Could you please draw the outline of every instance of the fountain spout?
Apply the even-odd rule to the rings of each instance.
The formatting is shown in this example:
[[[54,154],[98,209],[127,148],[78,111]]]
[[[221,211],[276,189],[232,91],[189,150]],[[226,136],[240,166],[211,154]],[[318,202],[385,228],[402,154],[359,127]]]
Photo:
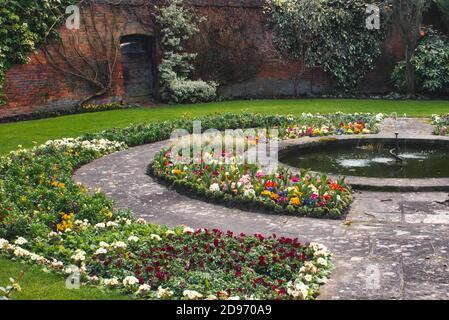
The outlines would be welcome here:
[[[403,161],[403,160],[399,155],[399,149],[400,151],[399,144],[399,132],[395,132],[396,140],[396,144],[395,148],[390,150],[390,154],[397,160],[395,161],[402,163]]]

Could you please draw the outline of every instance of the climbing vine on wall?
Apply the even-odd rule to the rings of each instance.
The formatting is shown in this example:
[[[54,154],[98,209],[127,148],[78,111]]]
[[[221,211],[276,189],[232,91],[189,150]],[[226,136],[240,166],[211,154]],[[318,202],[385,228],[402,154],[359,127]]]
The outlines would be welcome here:
[[[78,2],[74,0],[0,0],[0,104],[4,103],[3,90],[3,85],[7,71],[12,65],[24,63],[28,62],[28,55],[32,52],[49,37],[53,37],[57,35],[57,29],[55,27],[62,19],[66,7],[71,4]]]
[[[265,11],[269,18],[269,24],[274,32],[273,42],[282,55],[286,55],[309,66],[319,66],[332,76],[339,88],[347,91],[354,90],[367,72],[374,68],[375,60],[381,53],[381,44],[389,24],[387,18],[389,9],[388,2],[357,0],[266,0]],[[380,29],[368,29],[366,21],[369,16],[366,12],[368,3],[375,3],[380,7],[381,19]]]

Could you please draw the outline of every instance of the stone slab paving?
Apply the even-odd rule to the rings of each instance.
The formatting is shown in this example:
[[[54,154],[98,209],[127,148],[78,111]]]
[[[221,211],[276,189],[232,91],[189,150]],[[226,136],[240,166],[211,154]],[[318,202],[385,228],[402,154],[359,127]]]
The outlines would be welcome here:
[[[449,200],[448,194],[439,192],[423,193],[355,192],[355,201],[348,215],[342,220],[326,220],[263,214],[232,209],[188,198],[164,187],[146,175],[146,168],[156,154],[167,142],[141,146],[107,156],[91,163],[78,170],[74,176],[75,180],[84,184],[91,190],[101,188],[104,193],[116,200],[116,208],[129,208],[138,216],[150,222],[172,226],[185,225],[197,228],[204,227],[248,233],[276,234],[325,244],[333,251],[335,267],[331,281],[323,287],[320,299],[449,299]],[[429,134],[433,128],[422,120],[408,120],[402,120],[402,129],[412,133]],[[383,121],[381,135],[394,132],[392,120]]]

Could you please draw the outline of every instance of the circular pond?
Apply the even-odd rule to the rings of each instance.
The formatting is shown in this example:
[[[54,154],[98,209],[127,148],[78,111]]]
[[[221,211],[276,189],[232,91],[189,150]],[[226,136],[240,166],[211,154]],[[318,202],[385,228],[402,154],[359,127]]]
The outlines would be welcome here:
[[[412,140],[378,139],[350,139],[348,140],[338,140],[289,148],[280,154],[280,161],[292,167],[315,171],[333,175],[361,177],[384,178],[404,178],[411,179],[434,178],[449,178],[449,145],[448,141],[428,140]],[[398,145],[399,151],[395,152]]]

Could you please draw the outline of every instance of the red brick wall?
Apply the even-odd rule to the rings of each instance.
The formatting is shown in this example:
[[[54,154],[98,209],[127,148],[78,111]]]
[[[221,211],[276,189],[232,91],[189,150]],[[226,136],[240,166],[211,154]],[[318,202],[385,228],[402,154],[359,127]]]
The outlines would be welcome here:
[[[239,73],[239,66],[233,68],[234,73],[229,76],[225,84],[220,90],[221,94],[233,97],[274,97],[291,95],[293,91],[291,80],[292,66],[279,59],[271,43],[271,35],[265,28],[265,23],[259,0],[192,0],[200,14],[207,16],[208,22],[200,28],[204,31],[214,25],[215,32],[232,32],[237,34],[241,32],[256,49],[231,59],[248,59],[245,55],[255,56],[257,53],[257,59],[249,60],[245,64],[248,68],[247,72]],[[73,107],[81,99],[92,93],[92,89],[85,82],[62,73],[54,68],[47,62],[43,53],[40,50],[30,56],[30,63],[12,67],[8,72],[4,90],[7,98],[7,104],[0,107],[0,117],[8,116],[56,108],[66,108]],[[399,38],[394,35],[384,43],[384,53],[377,63],[377,68],[368,74],[361,86],[362,92],[381,93],[391,91],[390,74],[395,62],[402,57],[402,45]],[[158,36],[153,30],[152,20],[148,11],[139,7],[128,7],[121,10],[117,22],[121,35],[142,34]],[[206,55],[211,50],[204,38],[204,34],[199,34],[190,46],[200,53],[197,61],[198,77],[212,79],[226,67],[221,66],[221,71],[216,70],[220,62]],[[318,93],[332,84],[328,76],[321,70],[315,69],[305,73],[301,88],[302,93],[312,92]],[[123,77],[119,58],[115,71],[112,90],[99,101],[121,100],[124,95]],[[89,52],[85,40],[86,36],[81,29],[81,50]],[[105,10],[109,20],[112,13],[99,4],[99,18]],[[70,31],[61,28],[63,38],[66,42]],[[160,51],[156,48],[155,56],[156,64],[160,57]],[[233,50],[235,44],[228,40],[227,46]],[[222,31],[216,29],[223,25]]]

